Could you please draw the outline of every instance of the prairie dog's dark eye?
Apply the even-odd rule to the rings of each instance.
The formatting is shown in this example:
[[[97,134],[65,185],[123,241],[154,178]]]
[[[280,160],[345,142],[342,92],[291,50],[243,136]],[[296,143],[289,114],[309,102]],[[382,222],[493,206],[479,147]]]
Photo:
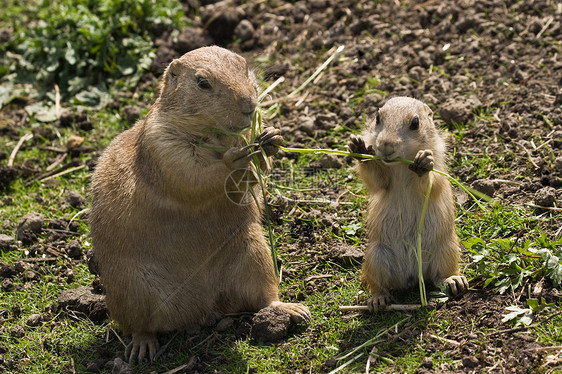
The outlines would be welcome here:
[[[417,117],[415,117],[411,120],[410,125],[410,129],[413,130],[418,130],[419,128],[419,118]]]
[[[380,114],[377,112],[376,117],[376,124],[380,124],[381,122]]]
[[[212,87],[208,80],[202,77],[197,77],[197,86],[202,89],[207,90],[212,88]]]

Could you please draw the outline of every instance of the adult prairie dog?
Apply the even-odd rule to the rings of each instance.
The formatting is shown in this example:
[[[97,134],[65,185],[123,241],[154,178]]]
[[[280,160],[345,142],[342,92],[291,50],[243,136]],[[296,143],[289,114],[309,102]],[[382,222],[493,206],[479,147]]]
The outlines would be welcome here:
[[[419,100],[407,97],[395,97],[388,100],[378,112],[374,121],[369,123],[362,136],[352,136],[349,146],[352,152],[376,155],[383,160],[359,161],[358,172],[366,187],[369,195],[367,218],[367,232],[368,242],[362,270],[362,281],[368,286],[372,295],[368,302],[371,308],[375,309],[390,302],[390,291],[412,287],[418,282],[418,264],[415,252],[418,228],[429,178],[434,178],[421,237],[424,280],[438,284],[443,282],[449,286],[452,294],[457,294],[469,288],[465,277],[459,273],[460,248],[455,228],[455,209],[451,185],[446,176],[428,172],[434,168],[442,171],[446,171],[446,142],[442,133],[434,126],[432,110]],[[401,158],[415,161],[410,167],[395,158]]]
[[[263,149],[268,156],[273,155],[283,140],[279,132],[271,127],[258,137],[256,147],[246,147],[241,138],[224,134],[242,131],[250,126],[258,95],[255,77],[244,58],[223,48],[205,47],[190,52],[171,62],[163,75],[160,95],[145,118],[115,138],[100,158],[92,178],[92,202],[90,222],[94,253],[107,294],[107,305],[111,316],[132,339],[127,351],[130,360],[141,359],[147,355],[152,361],[158,349],[157,333],[182,329],[191,324],[204,322],[209,315],[254,311],[274,304],[291,314],[294,320],[308,320],[311,316],[304,305],[279,302],[278,280],[261,225],[262,206],[253,199],[238,205],[226,192],[225,182],[243,174],[258,147]],[[246,179],[246,184],[259,196],[255,180]]]

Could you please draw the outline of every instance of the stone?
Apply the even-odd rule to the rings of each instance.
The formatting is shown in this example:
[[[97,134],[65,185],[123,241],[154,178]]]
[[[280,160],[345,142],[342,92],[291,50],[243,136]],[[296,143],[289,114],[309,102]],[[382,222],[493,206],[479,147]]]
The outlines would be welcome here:
[[[71,206],[75,208],[82,208],[86,204],[86,200],[76,191],[71,190],[67,192],[66,198],[66,202]]]
[[[70,135],[65,145],[67,150],[71,151],[78,148],[79,147],[84,143],[85,139],[83,137],[75,135]]]
[[[74,259],[80,259],[82,258],[83,250],[78,240],[71,240],[68,245],[66,249],[66,251],[69,256],[70,257]]]
[[[302,131],[309,136],[313,136],[315,132],[315,126],[314,119],[309,117],[304,116],[300,116],[298,120],[299,120],[297,127],[298,130]]]
[[[336,156],[332,155],[324,154],[319,161],[322,168],[325,169],[337,169],[341,168],[342,164],[338,159]]]
[[[557,170],[559,175],[562,175],[562,155],[561,157],[557,157],[555,160],[555,164],[556,170]]]
[[[221,319],[215,327],[215,330],[218,332],[223,332],[230,328],[233,324],[234,320],[232,318],[228,317]]]
[[[15,245],[15,238],[12,237],[4,234],[0,234],[0,250],[4,250],[9,249],[14,245]]]
[[[535,192],[534,199],[535,204],[539,206],[546,207],[553,207],[556,201],[556,191],[553,187],[547,186],[549,187],[544,187]]]
[[[40,314],[33,314],[29,316],[26,321],[26,325],[32,327],[38,326],[42,321],[42,315]]]
[[[479,179],[474,181],[471,185],[472,188],[488,196],[493,197],[495,190],[494,182],[490,180],[484,179]]]
[[[470,121],[474,116],[474,110],[482,106],[482,104],[476,96],[460,96],[447,99],[439,109],[439,112],[443,120],[448,123],[464,124]]]
[[[107,314],[107,308],[105,302],[105,295],[95,292],[93,288],[88,286],[83,286],[73,289],[63,290],[59,296],[58,301],[58,308],[66,311],[71,310],[86,314],[94,323],[101,322]]]
[[[237,38],[244,42],[253,38],[255,31],[255,30],[251,22],[245,19],[244,19],[237,25],[234,31],[235,34]]]
[[[124,116],[124,117],[130,125],[131,124],[135,123],[140,117],[140,110],[137,106],[128,105],[123,108]]]
[[[464,358],[463,356],[462,363],[463,367],[468,368],[474,368],[478,366],[479,365],[479,361],[476,357],[470,356],[465,356]]]
[[[330,255],[331,259],[341,264],[345,264],[347,265],[352,264],[359,265],[362,263],[364,256],[364,252],[361,248],[354,246],[344,244],[333,248]]]
[[[0,285],[3,291],[10,292],[14,290],[15,288],[12,279],[8,278],[4,278],[6,279],[3,279]]]
[[[41,232],[43,225],[44,216],[41,214],[36,212],[32,212],[27,214],[22,218],[18,224],[18,231],[21,229],[28,229],[37,234]]]
[[[208,35],[204,33],[203,29],[194,27],[187,27],[182,30],[177,39],[173,47],[175,51],[182,55],[190,51],[201,47],[208,46],[213,44],[212,38]]]
[[[257,341],[263,343],[273,343],[278,342],[284,338],[287,335],[290,324],[290,315],[286,312],[279,308],[274,306],[270,306],[260,310],[259,312],[255,314],[252,320],[251,336]]]
[[[24,337],[25,335],[25,331],[23,327],[18,325],[14,326],[10,329],[10,335],[14,338],[18,339]]]

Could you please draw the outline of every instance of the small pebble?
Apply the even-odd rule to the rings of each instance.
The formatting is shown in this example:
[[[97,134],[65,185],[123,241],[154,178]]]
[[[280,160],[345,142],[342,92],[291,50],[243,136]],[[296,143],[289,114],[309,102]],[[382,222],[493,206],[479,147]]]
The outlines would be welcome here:
[[[495,191],[494,182],[490,180],[484,179],[479,179],[474,181],[471,185],[472,188],[486,195],[491,197],[494,195]]]
[[[15,244],[15,238],[12,237],[4,234],[0,234],[0,250],[7,249],[8,249],[13,245]]]
[[[237,25],[234,31],[235,34],[237,38],[238,38],[242,41],[246,41],[252,39],[254,35],[255,30],[251,22],[245,19],[244,19]]]
[[[557,170],[559,175],[562,175],[562,155],[561,157],[557,157],[555,160],[555,164],[556,170]]]
[[[466,368],[474,368],[478,366],[479,365],[479,361],[476,357],[468,356],[467,356],[462,359],[462,365]]]
[[[33,314],[29,316],[26,321],[26,325],[32,327],[38,326],[41,322],[42,321],[42,317],[41,314]]]
[[[215,328],[216,331],[219,332],[223,332],[225,331],[233,325],[233,319],[229,317],[226,317],[219,321]]]
[[[79,208],[83,207],[86,203],[86,201],[78,192],[71,190],[67,192],[66,201],[70,206],[71,206],[75,208]]]
[[[8,278],[4,278],[1,283],[1,287],[4,291],[9,292],[13,291],[15,287],[12,280]]]
[[[544,187],[535,192],[534,198],[535,204],[539,206],[546,207],[553,207],[556,200],[556,191],[553,187],[547,186],[549,187]]]
[[[10,335],[15,338],[21,338],[25,336],[25,331],[23,327],[18,325],[17,326],[13,326],[10,330]]]
[[[128,123],[132,124],[137,121],[140,117],[140,110],[137,106],[128,105],[123,108],[124,114],[124,116]]]

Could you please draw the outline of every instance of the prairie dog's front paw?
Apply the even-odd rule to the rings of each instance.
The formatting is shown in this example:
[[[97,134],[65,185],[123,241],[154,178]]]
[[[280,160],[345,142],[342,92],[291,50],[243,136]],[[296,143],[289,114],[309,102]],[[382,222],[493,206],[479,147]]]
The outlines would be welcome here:
[[[432,150],[420,150],[416,155],[413,161],[413,164],[409,165],[409,169],[413,171],[420,177],[426,173],[432,170],[434,166],[434,159]]]
[[[366,144],[364,140],[361,136],[352,135],[348,144],[349,150],[350,148],[351,153],[362,154],[366,154],[373,155],[376,153],[375,152],[372,145],[366,146]],[[356,158],[360,159],[359,157]]]
[[[266,127],[262,133],[256,137],[255,141],[257,142],[260,148],[264,150],[264,151],[267,156],[271,156],[275,155],[278,151],[280,146],[284,140],[281,134],[280,130],[273,127]]]
[[[231,170],[243,169],[247,168],[254,154],[249,151],[251,150],[249,146],[239,148],[232,148],[225,152],[223,156],[223,160],[226,166]]]

